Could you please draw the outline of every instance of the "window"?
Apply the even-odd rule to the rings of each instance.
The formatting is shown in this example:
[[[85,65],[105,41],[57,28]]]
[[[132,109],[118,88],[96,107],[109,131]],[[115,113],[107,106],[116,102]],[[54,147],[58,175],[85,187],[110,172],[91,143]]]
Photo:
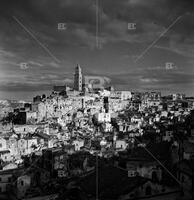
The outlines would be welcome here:
[[[161,191],[164,192],[166,191],[165,187],[163,186]]]
[[[154,182],[158,182],[158,177],[156,171],[153,171],[152,174],[152,181]]]
[[[0,143],[0,148],[2,148],[2,143]]]
[[[131,195],[130,193],[130,198],[134,198],[135,196],[133,192]]]
[[[11,177],[9,177],[8,180],[8,182],[11,182]]]
[[[23,180],[21,180],[21,186],[25,185],[24,184]]]
[[[185,177],[183,175],[181,180],[183,184],[185,180]]]
[[[1,183],[2,179],[0,176],[0,181]]]
[[[146,195],[151,195],[152,193],[152,191],[151,186],[147,186],[145,192]]]

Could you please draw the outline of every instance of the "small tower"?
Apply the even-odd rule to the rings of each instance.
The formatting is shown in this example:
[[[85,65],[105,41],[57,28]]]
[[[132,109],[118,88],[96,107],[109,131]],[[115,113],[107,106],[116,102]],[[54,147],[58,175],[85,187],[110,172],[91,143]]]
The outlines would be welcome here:
[[[82,70],[79,64],[78,64],[75,69],[74,80],[74,90],[78,91],[82,91],[82,81],[83,83],[82,76]]]

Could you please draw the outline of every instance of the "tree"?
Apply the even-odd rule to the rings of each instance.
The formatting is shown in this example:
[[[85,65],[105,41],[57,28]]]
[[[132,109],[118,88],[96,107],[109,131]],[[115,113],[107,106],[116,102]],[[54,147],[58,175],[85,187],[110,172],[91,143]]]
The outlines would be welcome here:
[[[9,112],[7,116],[6,116],[1,120],[2,124],[2,125],[6,125],[11,123],[12,129],[13,131],[13,128],[14,122],[17,116],[17,113],[13,112]]]

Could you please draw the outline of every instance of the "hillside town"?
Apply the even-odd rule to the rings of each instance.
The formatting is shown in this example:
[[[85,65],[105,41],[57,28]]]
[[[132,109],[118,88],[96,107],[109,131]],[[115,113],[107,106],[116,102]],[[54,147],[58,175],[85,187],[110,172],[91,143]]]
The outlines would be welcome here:
[[[194,97],[188,97],[183,94],[170,94],[165,96],[157,91],[149,92],[117,91],[110,85],[106,86],[98,84],[84,76],[81,68],[78,64],[75,68],[74,87],[55,85],[49,96],[42,94],[33,98],[32,102],[0,100],[0,116],[1,120],[0,129],[0,199],[11,200],[23,199],[28,200],[63,200],[84,199],[91,200],[95,199],[104,200],[112,199],[125,200],[134,199],[171,200],[194,199]]]

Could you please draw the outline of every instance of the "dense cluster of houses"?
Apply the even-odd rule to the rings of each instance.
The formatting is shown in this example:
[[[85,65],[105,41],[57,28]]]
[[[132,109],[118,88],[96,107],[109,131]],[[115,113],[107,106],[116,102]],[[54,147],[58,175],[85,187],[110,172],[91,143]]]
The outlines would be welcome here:
[[[194,139],[194,99],[178,94],[162,97],[160,92],[132,93],[128,91],[115,91],[107,88],[97,92],[90,92],[66,91],[63,87],[55,88],[50,96],[43,95],[35,97],[32,103],[26,103],[20,104],[7,113],[1,120],[0,147],[0,198],[17,199],[32,199],[36,197],[40,199],[71,199],[70,195],[78,195],[76,199],[92,199],[99,194],[99,199],[132,199],[136,198],[165,199],[188,198],[193,199]],[[95,182],[97,173],[99,173],[99,183]],[[98,190],[97,194],[96,189],[98,183]]]

